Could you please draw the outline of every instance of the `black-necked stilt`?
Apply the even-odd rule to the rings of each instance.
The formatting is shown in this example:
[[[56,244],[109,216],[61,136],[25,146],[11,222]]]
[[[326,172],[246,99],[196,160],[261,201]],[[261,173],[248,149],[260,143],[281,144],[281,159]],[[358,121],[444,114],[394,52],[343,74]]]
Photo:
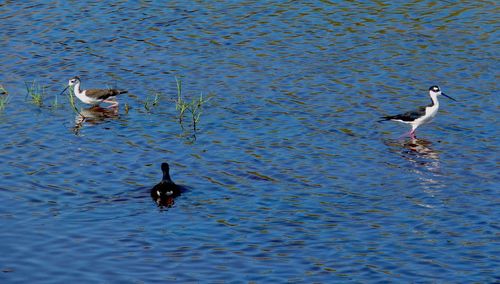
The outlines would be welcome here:
[[[102,102],[111,103],[110,107],[114,107],[118,106],[118,102],[115,99],[116,96],[122,94],[127,93],[127,90],[109,89],[94,89],[80,90],[81,81],[79,77],[75,76],[69,80],[68,85],[61,93],[62,94],[68,87],[74,86],[74,93],[78,99],[84,103],[88,104],[97,105]]]
[[[159,205],[167,203],[168,205],[172,204],[171,202],[173,198],[178,196],[182,193],[180,187],[173,182],[170,177],[169,171],[169,167],[168,163],[162,163],[161,168],[163,173],[163,177],[160,183],[154,186],[151,190],[151,196]]]
[[[456,101],[456,100],[449,96],[443,93],[438,86],[431,86],[429,89],[429,94],[432,102],[427,106],[423,106],[414,111],[404,112],[406,113],[390,116],[384,116],[379,122],[388,120],[401,122],[403,123],[410,124],[412,128],[408,135],[412,138],[416,138],[415,133],[416,129],[421,125],[429,122],[436,116],[439,106],[438,96],[442,95]]]

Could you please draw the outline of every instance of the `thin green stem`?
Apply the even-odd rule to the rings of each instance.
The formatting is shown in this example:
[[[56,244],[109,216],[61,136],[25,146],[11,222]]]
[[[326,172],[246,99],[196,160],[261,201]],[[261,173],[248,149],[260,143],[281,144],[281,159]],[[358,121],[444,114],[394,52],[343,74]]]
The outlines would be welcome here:
[[[181,80],[175,77],[177,88],[177,94],[176,109],[179,113],[179,122],[182,128],[184,129],[183,123],[184,119],[185,112],[187,111],[191,114],[191,118],[193,130],[195,133],[197,130],[197,126],[201,119],[201,115],[203,111],[203,105],[211,99],[211,96],[205,99],[202,92],[198,98],[194,98],[190,101],[185,100],[182,95],[182,84]]]
[[[35,79],[31,82],[25,82],[27,93],[26,97],[30,97],[32,102],[36,105],[40,107],[42,106],[43,102],[43,98],[45,95],[45,86],[43,86],[37,83]]]
[[[75,112],[76,113],[82,117],[82,123],[85,119],[85,116],[79,111],[76,105],[74,97],[75,97],[74,93],[74,89],[73,88],[69,88],[69,92],[68,96],[70,104],[72,108]]]

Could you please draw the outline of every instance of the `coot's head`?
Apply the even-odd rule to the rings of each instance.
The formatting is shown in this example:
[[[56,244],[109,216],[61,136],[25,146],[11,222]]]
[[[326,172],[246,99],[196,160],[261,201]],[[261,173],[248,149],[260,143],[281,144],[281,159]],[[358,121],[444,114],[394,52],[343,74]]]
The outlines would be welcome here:
[[[162,163],[161,166],[161,168],[164,174],[167,173],[168,175],[169,171],[169,164],[167,163]]]

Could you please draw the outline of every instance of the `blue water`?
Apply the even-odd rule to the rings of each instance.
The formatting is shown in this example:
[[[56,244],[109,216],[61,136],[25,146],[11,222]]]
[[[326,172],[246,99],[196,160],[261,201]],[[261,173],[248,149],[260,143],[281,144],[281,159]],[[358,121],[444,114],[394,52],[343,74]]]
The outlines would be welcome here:
[[[0,283],[287,283],[388,283],[490,283],[500,281],[499,253],[498,86],[498,16],[491,2],[416,1],[397,4],[377,1],[335,2],[204,1],[118,1],[113,4],[101,2],[17,1],[0,3],[0,84],[8,91],[10,100],[0,112]],[[64,96],[57,96],[71,77],[80,75],[83,88],[116,87],[130,91],[118,98],[120,109],[95,112],[79,102],[78,109],[87,118],[83,123]],[[417,129],[418,140],[398,139],[409,127],[395,122],[377,123],[379,116],[400,113],[428,103],[427,89],[435,84],[459,102],[440,98],[441,107],[434,122]],[[160,163],[169,162],[172,179],[186,189],[172,207],[158,207],[148,192],[161,178]],[[208,96],[195,131],[188,115],[181,127],[174,101],[177,94],[175,78],[181,78],[186,99]],[[25,82],[35,81],[47,88],[41,108],[26,98]],[[160,94],[158,105],[151,104],[155,94]]]

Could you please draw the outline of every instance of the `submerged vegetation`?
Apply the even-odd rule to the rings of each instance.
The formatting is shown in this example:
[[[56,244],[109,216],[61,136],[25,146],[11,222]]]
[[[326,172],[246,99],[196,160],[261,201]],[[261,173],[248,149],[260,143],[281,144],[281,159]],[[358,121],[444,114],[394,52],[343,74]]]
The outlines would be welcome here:
[[[185,115],[187,110],[191,115],[191,121],[194,133],[197,129],[197,124],[199,123],[200,119],[203,109],[203,105],[213,97],[211,95],[205,99],[202,92],[198,98],[194,98],[190,101],[183,98],[182,91],[182,84],[181,80],[176,77],[177,91],[176,109],[179,114],[179,121],[180,125],[184,128],[183,124]]]
[[[36,82],[36,80],[31,81],[33,82],[25,82],[27,93],[26,97],[30,97],[31,101],[31,102],[40,107],[43,105],[43,98],[44,98],[46,94],[45,90],[45,86],[43,86]]]

